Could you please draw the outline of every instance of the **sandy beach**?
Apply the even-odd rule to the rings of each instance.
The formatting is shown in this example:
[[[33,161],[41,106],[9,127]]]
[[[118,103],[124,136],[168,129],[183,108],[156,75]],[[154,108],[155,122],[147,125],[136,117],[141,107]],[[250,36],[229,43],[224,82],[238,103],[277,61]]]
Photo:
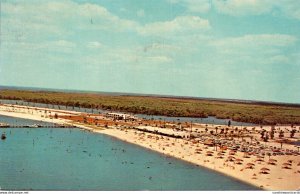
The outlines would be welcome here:
[[[296,151],[300,149],[294,145],[290,144],[276,142],[275,139],[264,142],[259,138],[260,134],[253,129],[252,137],[245,135],[244,138],[236,137],[232,138],[228,141],[235,145],[246,145],[253,146],[249,142],[255,141],[259,142],[259,146],[264,147],[266,154],[262,155],[256,154],[250,154],[237,150],[232,150],[224,146],[212,146],[206,143],[206,139],[196,138],[177,138],[151,133],[151,131],[161,130],[161,132],[168,133],[168,131],[175,133],[172,128],[162,128],[159,126],[151,126],[147,123],[141,121],[124,123],[109,120],[105,121],[105,126],[101,125],[101,118],[98,124],[86,123],[79,122],[70,118],[84,116],[88,117],[86,113],[82,113],[73,111],[67,111],[51,109],[22,106],[0,105],[0,115],[22,118],[55,123],[60,124],[70,124],[77,127],[94,132],[112,136],[121,140],[173,157],[216,171],[253,185],[265,190],[300,190],[300,158]],[[202,124],[196,124],[190,127],[191,133],[198,131],[206,138],[211,136],[205,132],[205,128],[216,129],[214,125],[207,126]],[[278,155],[268,154],[268,151],[275,147],[284,150],[289,150],[291,154]],[[285,137],[288,137],[288,131],[292,130],[292,126],[279,126],[280,129],[286,130]],[[299,131],[297,131],[295,137],[290,140],[299,140]],[[180,130],[179,135],[189,135],[187,131],[181,132]],[[262,127],[267,131],[271,130],[271,126]],[[150,132],[141,131],[136,129],[148,129]],[[258,126],[256,130],[262,130]],[[226,127],[218,125],[219,128]],[[295,128],[299,130],[299,125]]]

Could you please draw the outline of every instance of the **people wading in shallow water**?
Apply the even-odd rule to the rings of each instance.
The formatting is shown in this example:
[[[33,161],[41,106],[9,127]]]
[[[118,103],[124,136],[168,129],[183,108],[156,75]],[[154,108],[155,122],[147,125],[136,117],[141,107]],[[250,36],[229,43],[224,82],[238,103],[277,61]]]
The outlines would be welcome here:
[[[1,138],[3,140],[7,139],[6,138],[6,137],[5,133],[2,133]]]

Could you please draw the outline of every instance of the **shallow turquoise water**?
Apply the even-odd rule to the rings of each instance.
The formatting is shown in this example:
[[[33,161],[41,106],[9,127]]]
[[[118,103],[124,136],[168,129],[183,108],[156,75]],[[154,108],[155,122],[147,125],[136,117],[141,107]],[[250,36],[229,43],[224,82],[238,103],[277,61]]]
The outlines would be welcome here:
[[[256,188],[220,174],[176,159],[165,156],[137,146],[123,142],[105,135],[91,133],[82,131],[78,129],[57,129],[41,128],[5,129],[1,128],[0,132],[5,132],[7,135],[7,139],[0,142],[0,188],[7,190],[115,190],[255,190]],[[7,122],[13,118],[5,117]],[[26,121],[30,124],[33,121]]]

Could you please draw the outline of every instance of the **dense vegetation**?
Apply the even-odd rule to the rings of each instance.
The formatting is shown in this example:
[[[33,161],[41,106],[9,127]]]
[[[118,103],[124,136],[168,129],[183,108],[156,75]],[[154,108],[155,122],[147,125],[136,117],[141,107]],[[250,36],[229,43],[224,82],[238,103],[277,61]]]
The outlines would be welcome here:
[[[120,111],[152,115],[178,116],[191,117],[201,117],[214,116],[218,118],[225,118],[243,122],[248,122],[260,124],[300,124],[300,107],[295,107],[276,105],[269,105],[242,103],[238,103],[210,100],[188,99],[139,96],[114,96],[89,93],[69,93],[59,92],[37,91],[5,90],[0,90],[0,99],[20,100],[38,103],[54,104],[68,106],[101,109],[116,111]]]

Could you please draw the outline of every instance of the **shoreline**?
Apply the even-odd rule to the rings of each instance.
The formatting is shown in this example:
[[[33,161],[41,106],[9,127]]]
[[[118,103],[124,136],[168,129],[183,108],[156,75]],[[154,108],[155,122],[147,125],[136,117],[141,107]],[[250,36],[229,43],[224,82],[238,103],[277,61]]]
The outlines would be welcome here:
[[[164,156],[171,157],[175,159],[180,160],[189,164],[193,165],[197,167],[201,167],[206,169],[207,170],[217,173],[223,176],[225,176],[238,181],[242,183],[250,185],[257,188],[257,190],[254,190],[252,191],[267,190],[262,188],[259,185],[251,183],[252,182],[245,181],[235,177],[223,172],[217,170],[209,167],[207,166],[192,162],[188,160],[177,157],[175,155],[171,155],[167,153],[162,152],[155,149],[152,149],[142,144],[138,144],[127,140],[119,136],[115,136],[111,134],[105,133],[100,132],[102,131],[91,131],[89,132],[105,135],[109,137],[111,137],[123,142],[132,144],[133,145],[138,146],[149,151],[151,151],[160,154]]]
[[[120,130],[115,127],[107,128],[97,128],[72,122],[68,120],[59,118],[59,119],[42,118],[41,115],[15,112],[7,112],[3,110],[0,110],[0,115],[8,116],[41,121],[62,124],[70,124],[74,126],[94,133],[103,134],[134,145],[166,156],[175,158],[193,165],[200,166],[204,168],[221,174],[239,181],[253,186],[261,190],[296,190],[300,188],[300,184],[296,185],[290,183],[300,178],[300,173],[296,174],[290,172],[288,174],[278,167],[268,166],[269,168],[275,171],[277,177],[271,177],[267,175],[260,175],[257,170],[257,169],[250,171],[243,168],[239,171],[239,166],[230,162],[224,162],[226,159],[221,160],[214,157],[216,154],[214,153],[212,157],[207,157],[203,154],[198,154],[194,153],[194,145],[190,142],[186,140],[163,137],[161,135],[144,133],[145,132],[138,132],[132,129]],[[237,152],[235,156],[241,158],[248,162],[253,162],[252,158],[243,158],[243,154]],[[209,150],[211,149],[203,145],[197,145],[196,149]],[[251,176],[252,173],[256,174],[257,179],[252,179]],[[297,158],[288,156],[286,158],[292,158],[296,163]],[[280,174],[281,180],[278,181],[277,179]],[[264,165],[256,164],[263,167],[268,165],[262,164]],[[51,111],[55,111],[55,109],[51,109]]]
[[[206,166],[201,165],[191,162],[187,160],[182,159],[175,156],[164,153],[161,152],[153,149],[151,149],[147,147],[140,144],[133,143],[121,138],[121,137],[109,135],[104,133],[94,131],[90,131],[88,132],[104,135],[108,137],[116,139],[116,140],[131,144],[132,145],[137,146],[148,151],[154,152],[158,154],[160,154],[167,157],[171,157],[173,158],[189,164],[197,167],[201,167],[212,172],[219,174],[223,176],[225,176],[240,182],[244,184],[247,184],[257,188],[257,190],[252,190],[254,191],[258,191],[263,190],[263,191],[265,190],[256,185],[239,179],[222,172],[209,168]],[[267,191],[266,189],[265,191]]]

